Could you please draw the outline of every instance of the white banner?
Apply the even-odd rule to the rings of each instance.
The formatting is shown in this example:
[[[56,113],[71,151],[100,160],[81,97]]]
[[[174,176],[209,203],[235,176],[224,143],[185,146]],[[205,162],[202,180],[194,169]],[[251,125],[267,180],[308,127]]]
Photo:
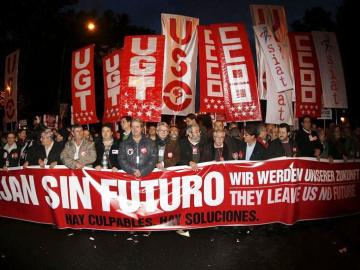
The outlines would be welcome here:
[[[8,55],[5,60],[4,90],[6,94],[5,100],[5,104],[4,108],[5,108],[4,122],[6,123],[17,122],[17,90],[18,68],[20,50],[16,50],[16,51]]]
[[[267,78],[270,75],[275,86],[275,92],[281,92],[293,89],[293,84],[291,78],[290,71],[287,65],[284,60],[279,47],[276,41],[273,33],[269,26],[265,25],[253,26],[255,35],[261,47],[262,52],[265,57],[265,61],[269,68],[270,74],[266,73]]]
[[[348,108],[346,90],[343,70],[341,58],[335,33],[331,32],[322,32],[316,31],[311,33],[312,34],[318,60],[321,78],[323,98],[323,103],[325,108]]]
[[[162,28],[162,33],[165,37],[164,73],[163,86],[163,104],[162,113],[173,115],[185,115],[195,112],[196,71],[197,67],[198,42],[197,27],[199,24],[199,19],[195,18],[169,14],[161,14]]]
[[[250,10],[253,22],[253,26],[265,25],[269,26],[274,35],[276,43],[281,47],[281,51],[284,60],[290,71],[291,79],[293,78],[292,73],[290,53],[290,49],[288,40],[287,35],[288,31],[287,27],[285,11],[282,6],[266,5],[250,5]],[[266,60],[263,52],[260,45],[259,41],[255,38],[256,46],[257,65],[258,73],[258,88],[260,99],[266,99],[267,95],[266,92],[272,78],[269,74],[266,73]]]

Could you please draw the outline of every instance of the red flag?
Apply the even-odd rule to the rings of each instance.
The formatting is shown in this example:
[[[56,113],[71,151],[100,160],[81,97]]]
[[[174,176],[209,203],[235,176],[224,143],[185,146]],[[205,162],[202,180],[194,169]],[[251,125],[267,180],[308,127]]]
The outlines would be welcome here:
[[[200,79],[200,112],[219,113],[225,114],[224,97],[221,76],[220,66],[211,27],[209,26],[198,26],[199,50],[199,57]]]
[[[140,118],[145,121],[156,122],[161,121],[162,92],[163,72],[164,50],[164,36],[158,35],[148,35],[146,36],[131,36],[125,37],[124,48],[122,55],[122,61],[121,70],[122,78],[121,83],[122,87],[121,96],[122,101],[120,111],[121,115],[128,115],[134,117]]]
[[[225,112],[228,121],[256,121],[261,120],[261,111],[256,82],[256,75],[253,60],[247,35],[244,24],[232,24],[222,24],[210,25],[214,35],[215,44],[218,49],[224,91],[225,105]]]
[[[73,108],[74,122],[78,124],[86,124],[97,123],[98,121],[96,114],[95,95],[94,70],[93,61],[94,63],[94,45],[90,45],[73,52],[72,57],[72,98]]]
[[[121,83],[120,74],[121,50],[117,50],[112,53],[108,55],[103,58],[104,97],[104,109],[103,122],[114,122],[119,121],[121,117],[120,110],[120,81]]]
[[[295,81],[296,101],[296,117],[302,117],[306,115],[313,117],[320,117],[321,113],[321,100],[322,88],[320,74],[314,45],[311,33],[289,33],[289,39],[291,48],[293,63]]]

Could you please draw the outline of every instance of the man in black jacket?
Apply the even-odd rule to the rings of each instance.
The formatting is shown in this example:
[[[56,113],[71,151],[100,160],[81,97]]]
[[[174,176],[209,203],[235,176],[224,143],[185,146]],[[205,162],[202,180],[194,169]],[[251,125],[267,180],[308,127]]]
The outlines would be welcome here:
[[[205,149],[204,159],[207,161],[224,161],[231,160],[232,158],[232,152],[230,152],[229,148],[226,142],[225,141],[225,131],[223,130],[216,130],[214,131],[213,132],[213,141],[208,144]]]
[[[245,144],[242,145],[239,154],[239,159],[255,161],[258,160],[265,160],[267,157],[267,152],[265,148],[257,141],[257,127],[253,124],[248,124],[244,129],[244,138]]]
[[[310,117],[309,116],[305,116],[302,120],[301,122],[302,128],[297,131],[296,136],[295,138],[298,149],[298,155],[296,156],[303,157],[319,157],[321,153],[322,149],[322,146],[320,141],[316,132],[311,130],[311,128],[312,122]]]
[[[131,125],[131,132],[132,136],[127,139],[120,144],[119,153],[118,158],[121,169],[128,173],[137,177],[143,177],[149,174],[154,169],[156,164],[158,160],[158,151],[155,142],[143,136],[142,131],[144,125],[142,120],[138,119],[133,119]]]
[[[4,169],[8,167],[15,167],[19,166],[19,162],[20,150],[15,141],[16,137],[15,133],[11,132],[10,131],[7,135],[7,143],[4,145],[3,150],[3,155],[1,156],[2,162]]]
[[[29,150],[26,161],[23,165],[25,168],[29,165],[38,165],[41,167],[45,167],[45,165],[50,165],[50,169],[61,163],[60,159],[60,155],[63,149],[63,145],[60,143],[54,141],[52,131],[49,129],[44,130],[46,131],[41,132],[40,138],[41,144],[34,144]]]
[[[113,133],[111,129],[111,124],[103,124],[101,132],[102,134],[101,139],[97,140],[95,144],[96,152],[96,160],[93,165],[96,170],[107,169],[113,169],[111,170],[116,171],[121,168],[118,162],[119,142],[113,139]]]

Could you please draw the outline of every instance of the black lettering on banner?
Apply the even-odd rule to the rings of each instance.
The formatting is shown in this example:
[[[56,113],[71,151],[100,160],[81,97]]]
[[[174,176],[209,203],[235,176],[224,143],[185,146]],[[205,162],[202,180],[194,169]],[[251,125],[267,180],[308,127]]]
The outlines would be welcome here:
[[[151,226],[153,225],[152,218],[140,218],[136,220],[137,219],[129,218],[122,218],[110,216],[96,215],[92,215],[92,214],[88,216],[88,221],[89,225],[95,226],[114,227],[122,227],[129,228],[146,227]]]
[[[195,225],[213,223],[230,223],[251,222],[258,221],[255,210],[246,211],[232,211],[219,211],[201,212],[187,213],[185,216],[185,225]]]

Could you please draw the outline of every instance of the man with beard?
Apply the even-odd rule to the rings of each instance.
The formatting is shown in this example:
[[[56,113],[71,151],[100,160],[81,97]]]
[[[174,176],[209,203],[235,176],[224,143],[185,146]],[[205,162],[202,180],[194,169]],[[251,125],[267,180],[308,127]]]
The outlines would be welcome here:
[[[158,154],[157,147],[154,141],[151,140],[142,134],[142,130],[144,126],[142,119],[133,119],[131,125],[131,137],[121,143],[120,144],[119,153],[118,158],[121,169],[130,174],[138,178],[143,177],[151,173],[155,166],[158,160]]]
[[[168,167],[177,165],[180,159],[180,150],[179,145],[177,141],[177,136],[174,132],[172,136],[169,136],[169,128],[168,124],[164,122],[161,122],[157,124],[156,132],[158,137],[156,142],[158,147],[158,158],[159,156],[158,162],[156,166],[158,169],[163,170]]]
[[[119,141],[114,140],[113,135],[111,128],[111,124],[103,124],[101,132],[102,138],[95,143],[96,152],[97,156],[96,160],[93,165],[96,170],[107,169],[112,169],[114,172],[121,168],[118,162]]]
[[[198,170],[197,163],[205,161],[204,156],[204,142],[201,141],[201,136],[200,127],[197,125],[193,125],[186,128],[186,133],[187,137],[181,140],[179,144],[181,149],[180,160],[179,165],[186,165],[190,166],[194,170]]]
[[[288,124],[284,123],[283,123],[279,125],[278,133],[281,144],[283,151],[283,156],[291,157],[295,157],[297,152],[297,148],[295,142],[290,139],[290,127]]]

